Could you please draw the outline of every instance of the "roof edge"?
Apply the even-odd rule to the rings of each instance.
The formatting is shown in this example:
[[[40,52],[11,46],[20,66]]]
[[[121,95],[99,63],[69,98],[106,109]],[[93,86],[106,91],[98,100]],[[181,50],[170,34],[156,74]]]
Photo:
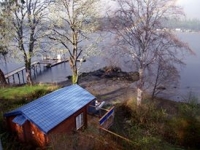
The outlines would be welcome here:
[[[13,111],[15,112],[11,112],[5,113],[4,112],[3,117],[8,117],[18,115],[24,114],[20,111]]]

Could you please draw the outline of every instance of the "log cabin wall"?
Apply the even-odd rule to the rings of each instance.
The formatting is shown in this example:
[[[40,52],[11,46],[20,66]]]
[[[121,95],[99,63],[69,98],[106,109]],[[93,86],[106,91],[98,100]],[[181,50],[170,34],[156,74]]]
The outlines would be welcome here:
[[[19,140],[23,142],[27,142],[35,145],[43,147],[46,146],[48,141],[47,140],[47,136],[35,125],[29,121],[26,121],[23,125],[19,125],[15,123],[12,120],[16,117],[14,116],[10,117],[8,117],[6,118],[7,122],[8,128],[10,128],[10,130],[16,134]]]
[[[69,117],[64,121],[62,122],[54,128],[47,134],[49,135],[55,133],[67,133],[72,132],[76,130],[76,118],[79,114],[83,113],[84,124],[83,126],[84,128],[87,127],[87,107],[83,107],[83,108],[79,110],[75,113]]]

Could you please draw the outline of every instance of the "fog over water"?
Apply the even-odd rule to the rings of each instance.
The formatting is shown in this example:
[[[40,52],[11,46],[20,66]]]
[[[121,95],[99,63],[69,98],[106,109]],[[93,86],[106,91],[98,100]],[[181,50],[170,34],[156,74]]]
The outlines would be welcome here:
[[[188,98],[192,96],[197,97],[199,97],[198,98],[200,102],[200,43],[199,41],[200,37],[200,33],[180,33],[182,32],[178,33],[178,37],[183,41],[189,44],[190,48],[195,52],[195,55],[192,55],[186,54],[183,60],[184,61],[186,65],[182,68],[179,69],[180,73],[180,85],[178,88],[170,89],[164,97],[178,101],[182,101],[184,99],[187,101]]]
[[[192,19],[199,19],[200,21],[200,14],[199,16],[200,12],[200,8],[199,10],[200,4],[200,0],[178,0],[177,4],[181,6],[182,7],[183,7],[185,13],[187,18]]]

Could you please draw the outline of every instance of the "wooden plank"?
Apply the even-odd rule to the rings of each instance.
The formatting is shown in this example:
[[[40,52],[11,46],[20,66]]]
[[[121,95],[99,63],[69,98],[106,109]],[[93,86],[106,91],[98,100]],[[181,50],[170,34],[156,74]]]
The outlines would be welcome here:
[[[40,61],[39,64],[51,64],[53,62],[49,60],[42,60],[44,61]]]
[[[59,61],[52,64],[51,63],[51,67],[58,65],[62,63],[64,63],[68,61],[66,60],[62,60],[64,61]]]
[[[8,84],[10,84],[10,81],[8,77],[7,80]]]
[[[110,116],[114,115],[114,107],[113,107],[109,110],[108,111],[105,115],[104,113],[104,116],[99,119],[99,124],[102,125]]]
[[[17,74],[16,73],[25,69],[25,67],[21,67],[7,74],[5,74],[5,78],[7,78],[13,75],[13,74]]]
[[[15,70],[10,72],[11,73],[5,74],[5,78],[7,78],[13,75],[14,74],[15,74],[25,69],[25,67],[21,67]],[[40,62],[36,61],[32,63],[31,62],[31,66],[39,63]]]
[[[22,69],[22,75],[23,83],[25,83],[24,74]]]
[[[15,81],[14,74],[12,74],[13,80],[14,85],[15,83]]]
[[[122,136],[111,131],[101,127],[99,127],[99,129],[104,131],[116,137],[118,137],[118,138],[123,140],[129,143],[135,143],[129,139]]]
[[[20,83],[20,76],[18,71],[17,76],[18,74],[19,85]]]

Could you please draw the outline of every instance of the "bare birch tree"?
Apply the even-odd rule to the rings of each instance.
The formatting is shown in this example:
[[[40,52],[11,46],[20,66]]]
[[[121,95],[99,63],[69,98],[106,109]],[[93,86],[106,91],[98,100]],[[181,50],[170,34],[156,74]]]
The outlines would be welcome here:
[[[85,53],[87,48],[82,45],[86,44],[84,45],[90,45],[89,41],[89,37],[88,35],[93,32],[98,28],[98,22],[97,20],[99,15],[98,8],[99,4],[98,6],[99,1],[97,0],[57,0],[59,1],[55,2],[55,6],[53,10],[54,16],[52,20],[52,32],[50,38],[51,39],[62,45],[63,48],[67,50],[69,62],[72,73],[72,83],[74,84],[78,83],[78,67],[77,60],[81,58],[83,54],[84,53]],[[87,43],[82,43],[85,42]]]
[[[178,85],[180,77],[179,73],[177,69],[174,65],[174,63],[165,62],[167,61],[165,60],[160,60],[162,59],[158,60],[153,68],[155,69],[149,77],[150,82],[149,86],[153,87],[152,88],[152,92],[151,97],[153,99],[160,94],[163,94],[165,92],[170,92],[167,90],[172,89],[174,89],[178,87]]]
[[[47,13],[47,8],[50,4],[50,0],[22,0],[20,1],[15,3],[10,6],[10,12],[12,16],[12,24],[14,29],[13,33],[14,37],[13,35],[12,49],[16,49],[13,52],[17,54],[17,55],[21,54],[25,63],[26,79],[27,84],[32,84],[31,71],[31,60],[33,56],[35,48],[40,48],[41,41],[44,36],[43,25],[45,24],[46,20],[45,16],[48,12]],[[10,5],[9,1],[7,5]]]
[[[5,57],[5,56],[7,53],[7,44],[5,40],[6,39],[8,34],[7,35],[8,30],[6,28],[6,21],[4,19],[5,15],[3,14],[1,14],[0,23],[0,37],[1,41],[0,48],[0,60]],[[0,86],[3,85],[3,86],[7,84],[3,71],[2,71],[0,67]]]
[[[10,20],[12,17],[10,13],[9,6],[5,4],[9,3],[7,2],[13,3],[15,3],[11,1],[5,0],[0,2],[0,60],[5,61],[6,55],[8,54],[9,50],[8,51],[8,46],[11,40],[13,35],[12,34],[12,28],[13,30]],[[4,85],[3,86],[7,84],[3,71],[2,71],[0,67],[0,85]]]
[[[114,15],[116,19],[115,19],[113,28],[116,35],[117,44],[123,51],[126,55],[131,56],[134,63],[136,69],[139,73],[139,79],[137,83],[137,104],[140,105],[142,100],[145,87],[150,72],[155,64],[160,60],[167,62],[170,61],[170,63],[174,65],[176,63],[181,64],[182,62],[178,56],[184,51],[181,50],[190,50],[190,48],[184,43],[179,40],[173,33],[166,29],[165,30],[163,22],[168,20],[170,18],[174,18],[178,19],[183,13],[181,8],[177,6],[174,0],[116,0],[119,8],[120,9],[116,10]]]

